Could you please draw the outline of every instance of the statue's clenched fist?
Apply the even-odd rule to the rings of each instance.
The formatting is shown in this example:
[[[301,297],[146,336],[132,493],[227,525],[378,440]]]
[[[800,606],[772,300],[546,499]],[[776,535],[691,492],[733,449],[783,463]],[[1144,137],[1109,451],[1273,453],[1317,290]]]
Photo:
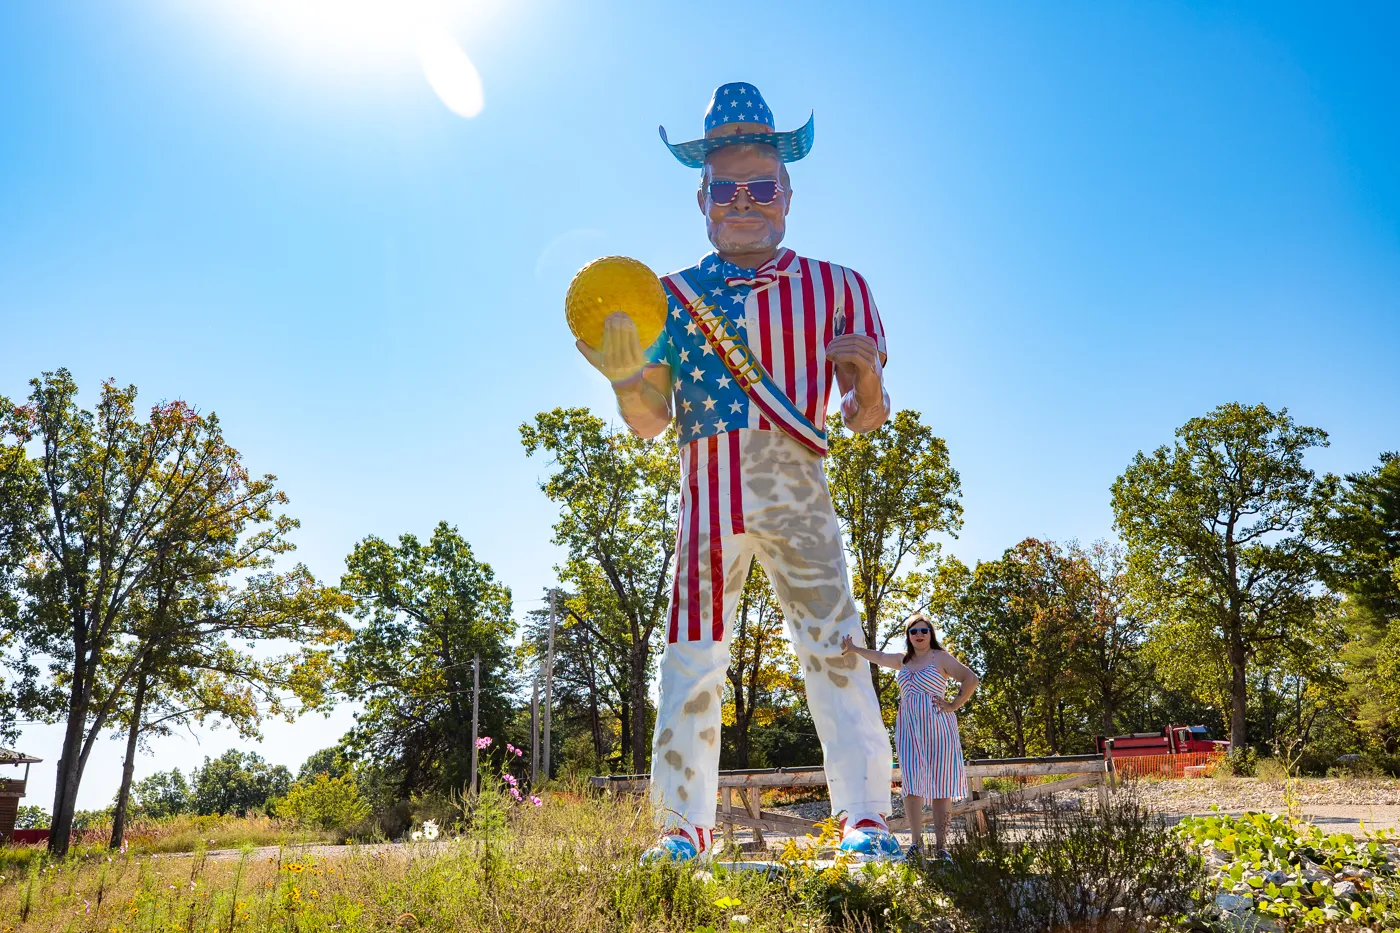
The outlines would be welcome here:
[[[579,350],[597,370],[601,372],[617,388],[619,384],[633,382],[640,379],[645,362],[643,352],[634,322],[626,313],[616,312],[605,318],[601,347],[595,349],[582,340],[575,341]]]
[[[826,345],[826,358],[837,366],[853,385],[864,389],[876,387],[882,378],[883,370],[877,345],[874,339],[864,334],[851,333],[837,336]]]

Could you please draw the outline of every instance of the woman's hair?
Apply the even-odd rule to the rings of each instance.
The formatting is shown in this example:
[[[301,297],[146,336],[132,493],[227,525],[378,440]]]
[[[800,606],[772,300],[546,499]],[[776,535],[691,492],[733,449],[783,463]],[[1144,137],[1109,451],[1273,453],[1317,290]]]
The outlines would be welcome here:
[[[936,630],[930,618],[924,612],[917,612],[906,619],[904,626],[906,630],[906,650],[902,662],[906,664],[915,657],[915,651],[908,633],[908,629],[918,623],[926,624],[930,631],[930,647],[935,650],[941,650],[942,646],[938,640]]]

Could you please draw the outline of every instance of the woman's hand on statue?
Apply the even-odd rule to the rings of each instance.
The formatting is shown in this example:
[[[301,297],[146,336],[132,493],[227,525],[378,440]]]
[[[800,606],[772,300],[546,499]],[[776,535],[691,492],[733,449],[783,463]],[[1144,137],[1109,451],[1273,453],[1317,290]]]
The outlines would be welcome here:
[[[850,654],[854,650],[855,646],[852,637],[848,635],[843,635],[840,644],[841,648],[841,652],[843,656]]]
[[[596,369],[609,379],[615,389],[626,388],[640,382],[645,360],[634,322],[629,316],[621,312],[616,312],[605,318],[602,342],[600,348],[593,348],[580,339],[576,343],[578,349]]]

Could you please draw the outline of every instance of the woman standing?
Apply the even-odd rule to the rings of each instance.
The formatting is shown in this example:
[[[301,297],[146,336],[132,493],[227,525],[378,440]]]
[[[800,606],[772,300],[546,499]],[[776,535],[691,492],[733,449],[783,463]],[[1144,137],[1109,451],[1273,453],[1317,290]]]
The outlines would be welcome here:
[[[967,796],[964,761],[955,712],[969,700],[980,682],[977,674],[954,658],[938,643],[930,618],[918,612],[906,621],[906,652],[902,655],[856,646],[849,636],[842,638],[842,654],[853,652],[880,666],[894,669],[900,692],[900,705],[896,725],[896,745],[904,792],[904,810],[913,839],[905,858],[918,858],[922,853],[922,811],[925,800],[931,803],[938,856],[945,857],[951,800]],[[946,700],[949,680],[957,681],[961,687],[954,701]]]

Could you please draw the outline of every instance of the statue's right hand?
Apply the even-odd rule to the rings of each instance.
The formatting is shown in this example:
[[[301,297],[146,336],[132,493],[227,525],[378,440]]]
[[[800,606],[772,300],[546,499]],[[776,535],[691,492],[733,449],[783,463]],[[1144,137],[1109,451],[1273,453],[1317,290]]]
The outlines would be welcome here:
[[[579,350],[597,370],[601,372],[616,388],[621,383],[629,383],[639,378],[646,362],[634,322],[626,313],[616,312],[605,318],[601,348],[593,348],[580,339],[576,343]]]

